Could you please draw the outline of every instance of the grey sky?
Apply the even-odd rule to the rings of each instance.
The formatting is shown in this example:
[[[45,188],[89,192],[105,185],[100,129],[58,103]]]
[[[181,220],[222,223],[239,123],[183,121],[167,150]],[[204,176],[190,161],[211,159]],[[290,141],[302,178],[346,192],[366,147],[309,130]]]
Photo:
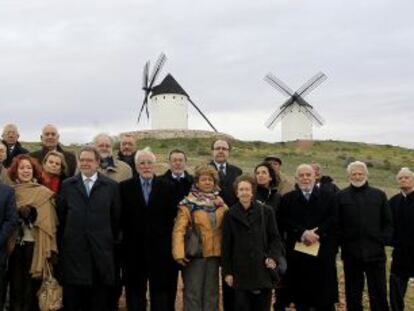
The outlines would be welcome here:
[[[327,121],[326,125],[314,130],[315,138],[374,142],[414,147],[412,123],[414,113],[411,107],[414,100],[414,36],[414,1],[385,0],[311,1],[163,1],[89,1],[45,1],[3,0],[0,5],[0,123],[13,122],[20,125],[22,140],[36,140],[43,125],[50,122],[59,126],[63,142],[87,142],[100,131],[114,133],[148,127],[147,123],[137,127],[136,120],[143,94],[140,89],[142,67],[147,59],[155,60],[161,50],[167,54],[168,59],[160,78],[170,71],[218,129],[240,139],[274,141],[280,140],[280,128],[270,132],[263,124],[270,114],[286,99],[262,80],[269,70],[295,90],[317,72],[324,71],[329,79],[306,98]],[[209,129],[193,108],[190,118],[190,128]]]

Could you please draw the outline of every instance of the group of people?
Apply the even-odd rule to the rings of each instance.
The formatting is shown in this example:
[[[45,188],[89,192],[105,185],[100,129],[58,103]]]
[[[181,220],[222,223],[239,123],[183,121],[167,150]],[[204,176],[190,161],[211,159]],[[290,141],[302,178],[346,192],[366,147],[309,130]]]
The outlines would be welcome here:
[[[0,304],[0,311],[6,303],[10,310],[38,310],[37,292],[48,269],[52,270],[63,288],[63,310],[115,310],[125,287],[127,310],[175,310],[177,287],[180,271],[183,282],[183,299],[184,311],[218,310],[221,294],[224,310],[284,310],[293,304],[298,311],[332,311],[338,301],[338,287],[336,261],[339,248],[344,268],[347,309],[351,311],[363,310],[362,299],[365,277],[368,284],[370,309],[378,310],[404,310],[404,298],[409,278],[414,276],[414,174],[409,168],[403,168],[396,174],[401,192],[387,201],[386,194],[368,183],[368,169],[364,162],[351,162],[346,169],[350,185],[341,191],[329,176],[322,176],[322,168],[316,163],[298,165],[296,170],[294,186],[281,171],[282,159],[275,155],[266,156],[255,168],[252,175],[243,174],[240,168],[229,163],[231,144],[224,139],[216,139],[211,146],[213,161],[197,166],[193,175],[186,170],[187,156],[183,150],[174,149],[168,154],[169,169],[162,175],[155,175],[156,156],[148,149],[137,150],[134,135],[122,135],[119,153],[115,155],[113,138],[106,134],[97,135],[92,144],[81,147],[76,156],[61,146],[57,127],[46,124],[41,133],[42,149],[31,153],[20,145],[17,126],[9,124],[4,127],[0,147]],[[393,246],[389,301],[387,297],[385,245]],[[276,298],[272,306],[272,291]]]

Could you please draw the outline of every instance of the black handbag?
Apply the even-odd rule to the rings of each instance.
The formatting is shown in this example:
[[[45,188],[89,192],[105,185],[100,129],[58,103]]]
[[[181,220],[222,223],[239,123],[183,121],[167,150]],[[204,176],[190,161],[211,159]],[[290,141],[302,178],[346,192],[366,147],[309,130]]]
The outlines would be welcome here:
[[[203,257],[202,249],[202,245],[201,234],[199,229],[195,224],[194,215],[191,207],[188,207],[191,217],[191,221],[189,225],[186,230],[185,236],[184,237],[184,241],[185,257],[188,258],[199,258]]]
[[[285,270],[286,272],[286,262],[284,258],[282,257],[281,259],[280,257],[276,268],[267,268],[268,271],[270,276],[273,288],[275,288],[279,287],[279,284],[281,280],[281,275]],[[269,256],[268,255],[268,246],[266,228],[266,223],[264,213],[265,204],[260,204],[261,214],[263,238],[265,250],[265,259],[271,257]]]

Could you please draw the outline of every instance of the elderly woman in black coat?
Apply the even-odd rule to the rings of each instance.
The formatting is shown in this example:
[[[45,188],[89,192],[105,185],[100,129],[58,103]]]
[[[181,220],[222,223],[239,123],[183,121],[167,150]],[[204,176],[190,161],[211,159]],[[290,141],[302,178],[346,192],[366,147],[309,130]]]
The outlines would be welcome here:
[[[239,202],[232,206],[224,218],[222,253],[223,273],[227,284],[235,289],[235,310],[269,310],[271,303],[272,281],[269,269],[275,269],[282,257],[283,249],[272,208],[253,200],[256,186],[255,180],[249,176],[242,175],[236,179],[234,186]]]

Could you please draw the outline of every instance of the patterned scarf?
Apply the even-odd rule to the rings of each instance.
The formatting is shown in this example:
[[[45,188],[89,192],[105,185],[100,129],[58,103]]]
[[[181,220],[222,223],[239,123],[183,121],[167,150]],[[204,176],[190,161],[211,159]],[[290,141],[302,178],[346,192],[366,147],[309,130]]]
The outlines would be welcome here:
[[[222,206],[222,203],[217,202],[218,192],[211,192],[207,193],[202,191],[194,185],[193,185],[188,196],[185,197],[180,203],[180,205],[185,205],[191,207],[191,211],[197,210],[201,209],[209,213],[215,213],[216,209]]]

